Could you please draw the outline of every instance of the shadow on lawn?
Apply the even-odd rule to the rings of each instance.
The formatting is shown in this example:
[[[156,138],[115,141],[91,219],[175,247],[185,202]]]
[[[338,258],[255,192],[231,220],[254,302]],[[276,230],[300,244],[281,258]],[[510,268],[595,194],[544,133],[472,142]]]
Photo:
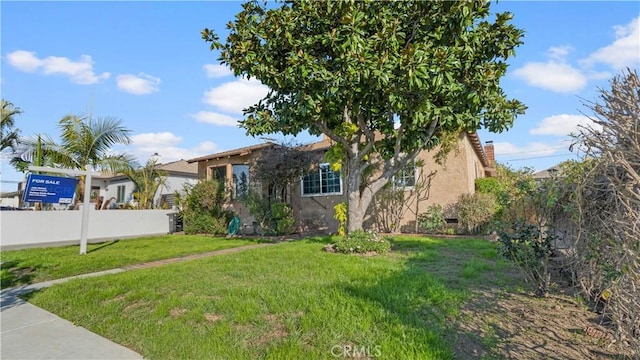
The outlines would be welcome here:
[[[11,260],[2,262],[0,266],[1,275],[0,282],[0,288],[4,289],[7,288],[31,283],[35,277],[37,267],[31,266],[21,265],[22,260]]]
[[[505,350],[509,355],[524,354],[518,359],[548,357],[556,353],[586,355],[579,342],[566,341],[552,332],[536,334],[536,338],[523,340],[521,335],[533,324],[531,319],[513,314],[513,309],[498,300],[504,297],[524,299],[519,305],[525,304],[522,311],[536,312],[525,305],[543,301],[517,288],[529,288],[523,282],[520,274],[510,266],[498,265],[499,260],[486,244],[465,240],[456,244],[446,243],[459,240],[444,240],[420,241],[407,239],[393,242],[393,251],[397,255],[406,256],[406,263],[401,271],[371,281],[365,284],[343,284],[338,287],[352,296],[376,303],[386,310],[387,323],[399,323],[414,330],[414,338],[429,343],[449,344],[454,353],[438,354],[438,357],[469,358],[502,357]],[[493,321],[493,319],[506,319],[507,322]],[[497,346],[502,343],[502,354]],[[484,315],[472,316],[477,312]],[[522,324],[512,325],[523,320]]]
[[[120,240],[114,240],[112,241],[106,242],[97,247],[87,251],[87,253],[91,253],[97,251],[98,251],[109,246],[115,245],[116,244],[120,242]]]

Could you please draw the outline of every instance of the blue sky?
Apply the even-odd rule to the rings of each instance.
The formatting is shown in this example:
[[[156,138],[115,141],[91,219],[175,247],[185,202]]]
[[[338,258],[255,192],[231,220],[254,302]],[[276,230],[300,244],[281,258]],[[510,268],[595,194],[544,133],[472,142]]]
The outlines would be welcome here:
[[[133,144],[119,149],[135,155],[142,162],[157,151],[162,162],[190,158],[258,143],[263,140],[246,136],[243,130],[236,127],[236,120],[242,118],[241,110],[265,94],[266,89],[258,82],[235,79],[227,69],[217,64],[217,56],[199,36],[205,26],[226,35],[225,25],[241,9],[240,2],[23,2],[1,1],[0,86],[2,97],[24,110],[15,120],[23,135],[48,134],[57,138],[57,121],[69,113],[119,117],[133,133]],[[577,124],[589,124],[581,112],[587,112],[581,101],[596,99],[598,87],[607,88],[609,79],[626,66],[638,69],[640,65],[640,6],[638,2],[519,2],[503,1],[492,6],[492,12],[510,11],[515,14],[514,23],[526,31],[524,44],[519,48],[502,83],[507,94],[524,102],[529,108],[526,115],[519,117],[511,130],[497,135],[480,130],[481,141],[494,140],[498,161],[517,167],[527,166],[542,169],[577,155],[569,152],[568,133],[575,130]],[[2,158],[2,191],[13,191],[23,175],[14,171]],[[309,142],[316,139],[302,134],[297,142]]]

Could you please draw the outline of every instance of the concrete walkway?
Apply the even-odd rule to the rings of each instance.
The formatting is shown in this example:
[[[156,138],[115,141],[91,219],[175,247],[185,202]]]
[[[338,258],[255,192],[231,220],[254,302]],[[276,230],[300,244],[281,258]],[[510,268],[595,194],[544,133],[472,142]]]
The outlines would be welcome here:
[[[5,289],[0,292],[0,356],[1,360],[27,359],[143,359],[140,354],[89,331],[40,308],[21,300],[18,296],[57,284],[80,278],[100,276],[138,269],[160,266],[167,264],[231,253],[273,245],[272,243],[264,243],[175,258],[162,260],[110,270],[76,276],[29,285]]]

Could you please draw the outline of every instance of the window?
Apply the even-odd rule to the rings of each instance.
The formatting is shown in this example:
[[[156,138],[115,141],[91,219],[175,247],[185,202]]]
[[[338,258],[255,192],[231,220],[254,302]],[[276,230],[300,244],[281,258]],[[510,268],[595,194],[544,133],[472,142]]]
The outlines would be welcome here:
[[[123,185],[119,186],[117,186],[117,195],[116,202],[119,203],[124,203],[125,201],[125,186]]]
[[[340,171],[334,172],[328,164],[321,164],[318,169],[304,176],[302,180],[302,195],[317,195],[338,194],[342,193],[341,183],[342,184]]]
[[[393,180],[392,178],[394,187],[404,188],[411,187],[415,186],[416,182],[416,176],[417,168],[415,163],[411,163],[394,175]]]
[[[232,199],[238,199],[245,198],[248,193],[249,187],[249,165],[232,165],[233,175],[233,188]]]
[[[226,179],[226,168],[227,167],[224,166],[220,167],[214,167],[210,168],[209,167],[211,176],[210,179],[211,180],[219,181],[224,183]]]

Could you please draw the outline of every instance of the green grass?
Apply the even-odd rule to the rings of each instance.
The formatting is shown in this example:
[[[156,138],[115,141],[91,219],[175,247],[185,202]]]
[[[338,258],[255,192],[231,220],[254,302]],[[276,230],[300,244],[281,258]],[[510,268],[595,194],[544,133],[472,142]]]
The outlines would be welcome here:
[[[456,332],[453,321],[476,289],[496,287],[499,282],[516,281],[500,274],[512,270],[509,264],[492,258],[492,244],[483,240],[435,240],[414,237],[395,239],[393,251],[385,256],[366,257],[322,252],[322,239],[311,239],[214,257],[89,279],[76,280],[32,294],[28,300],[75,323],[136,351],[150,359],[332,359],[355,347],[359,354],[388,359],[452,359]],[[473,276],[464,276],[468,268],[473,268]]]
[[[207,236],[173,235],[126,240],[118,240],[96,244],[88,244],[86,255],[79,255],[79,245],[60,247],[27,249],[2,252],[1,283],[2,288],[38,282],[115,268],[123,266],[205,252],[253,244],[256,241],[237,239],[215,238]]]

